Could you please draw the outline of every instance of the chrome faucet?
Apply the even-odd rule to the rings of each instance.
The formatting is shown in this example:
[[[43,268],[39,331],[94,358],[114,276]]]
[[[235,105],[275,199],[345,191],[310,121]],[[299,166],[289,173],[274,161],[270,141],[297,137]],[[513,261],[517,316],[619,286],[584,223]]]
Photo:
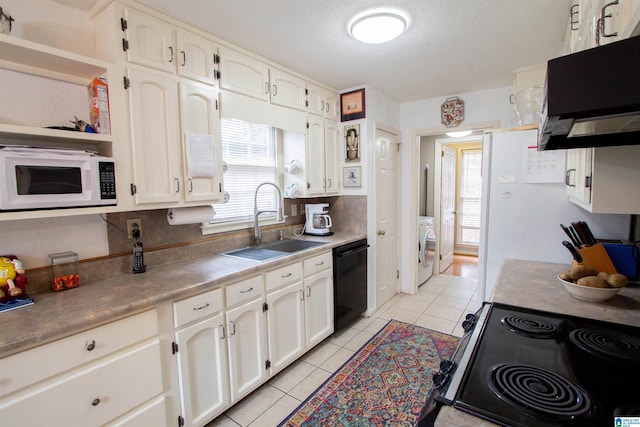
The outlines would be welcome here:
[[[283,214],[282,201],[282,197],[281,192],[279,188],[276,184],[269,182],[264,182],[259,184],[255,191],[254,198],[254,243],[256,246],[260,244],[262,237],[261,231],[258,220],[260,214],[265,213],[277,213],[277,220],[282,222],[284,218]],[[267,210],[259,211],[257,205],[257,197],[259,189],[265,185],[271,185],[276,189],[278,197],[277,198],[277,210]]]

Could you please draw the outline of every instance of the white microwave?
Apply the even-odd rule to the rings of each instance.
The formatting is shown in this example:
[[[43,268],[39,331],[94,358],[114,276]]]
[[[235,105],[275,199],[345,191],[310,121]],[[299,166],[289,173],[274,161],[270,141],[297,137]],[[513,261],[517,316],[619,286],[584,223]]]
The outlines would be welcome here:
[[[96,155],[90,152],[73,150],[0,146],[0,172],[3,179],[0,183],[0,211],[10,211],[104,206],[117,205],[115,181],[115,165],[113,159]]]

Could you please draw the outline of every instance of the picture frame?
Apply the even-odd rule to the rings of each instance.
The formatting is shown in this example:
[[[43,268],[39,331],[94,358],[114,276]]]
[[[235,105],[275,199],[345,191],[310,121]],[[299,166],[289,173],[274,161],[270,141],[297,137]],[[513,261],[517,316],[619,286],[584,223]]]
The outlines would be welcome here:
[[[360,89],[345,93],[340,95],[341,119],[342,122],[366,118],[365,88]]]
[[[343,187],[361,187],[361,166],[357,166],[353,167],[343,167]]]
[[[354,125],[348,125],[344,126],[345,150],[345,162],[359,162],[361,157],[360,152],[360,127],[359,123]]]

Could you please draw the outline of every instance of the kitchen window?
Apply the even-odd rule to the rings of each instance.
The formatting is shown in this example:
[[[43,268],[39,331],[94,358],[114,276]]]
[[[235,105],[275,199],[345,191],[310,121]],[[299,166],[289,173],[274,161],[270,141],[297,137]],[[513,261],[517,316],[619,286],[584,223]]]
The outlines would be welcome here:
[[[265,182],[272,182],[282,186],[277,180],[278,172],[278,151],[279,141],[277,129],[267,125],[251,123],[236,119],[221,118],[221,135],[222,155],[227,168],[224,174],[224,191],[229,194],[229,202],[222,204],[216,204],[214,208],[216,212],[214,220],[209,223],[203,224],[203,234],[209,234],[222,231],[245,228],[253,224],[254,193],[259,184]],[[277,192],[271,187],[261,187],[258,197],[258,207],[262,210],[275,210],[277,205]],[[276,215],[265,214],[260,217],[262,225],[276,222]]]
[[[459,175],[460,183],[459,188],[458,211],[459,211],[457,228],[458,232],[457,241],[457,245],[465,245],[478,246],[480,234],[481,181],[482,148],[465,148],[460,149],[460,170]]]

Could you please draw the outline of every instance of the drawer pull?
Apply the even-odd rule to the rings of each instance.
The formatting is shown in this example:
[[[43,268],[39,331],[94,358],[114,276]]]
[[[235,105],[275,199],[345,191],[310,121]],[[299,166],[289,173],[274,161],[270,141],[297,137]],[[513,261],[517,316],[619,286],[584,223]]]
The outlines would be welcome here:
[[[93,351],[95,348],[96,343],[95,340],[92,340],[86,343],[86,350],[89,351]]]
[[[288,273],[288,274],[281,275],[282,279],[283,278],[291,277],[292,275],[292,273]]]
[[[241,294],[248,293],[254,290],[254,288],[252,287],[249,288],[244,290],[240,290],[240,292]]]
[[[210,304],[209,303],[205,303],[207,304],[198,307],[194,307],[193,310],[196,311],[204,309],[210,306]]]
[[[100,399],[98,398],[96,398],[91,402],[92,406],[98,406],[100,403]]]
[[[316,263],[316,266],[320,266],[324,264],[324,261],[320,261],[322,262]]]

